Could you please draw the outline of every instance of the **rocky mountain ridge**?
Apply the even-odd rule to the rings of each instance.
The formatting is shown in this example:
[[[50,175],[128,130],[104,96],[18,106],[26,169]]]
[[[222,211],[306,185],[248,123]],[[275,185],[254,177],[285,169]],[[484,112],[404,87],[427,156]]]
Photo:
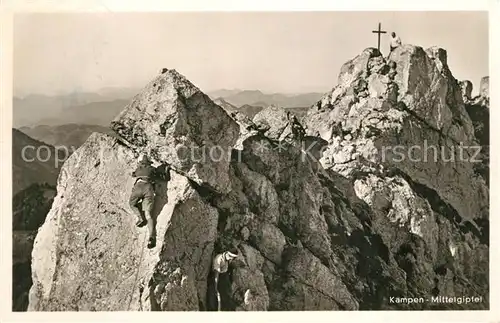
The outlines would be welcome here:
[[[58,181],[57,194],[48,215],[35,240],[33,252],[33,283],[28,310],[216,310],[211,269],[214,254],[235,247],[241,255],[220,287],[223,310],[349,310],[388,309],[489,309],[488,246],[488,188],[484,179],[468,161],[431,160],[424,163],[396,159],[392,151],[382,156],[383,147],[428,144],[446,147],[461,143],[471,146],[479,143],[458,83],[448,69],[445,50],[406,45],[386,57],[370,47],[341,68],[338,85],[310,109],[302,122],[279,107],[265,108],[251,120],[240,113],[228,114],[177,71],[167,69],[150,82],[110,124],[119,137],[94,133],[63,165]],[[135,221],[127,202],[133,183],[132,172],[139,152],[151,155],[156,164],[166,163],[172,167],[170,182],[157,182],[155,189],[157,198],[153,215],[157,233],[157,248],[145,249],[146,232],[133,226]],[[473,293],[484,301],[475,304],[393,303],[391,297],[463,296]],[[252,296],[244,302],[248,290]]]

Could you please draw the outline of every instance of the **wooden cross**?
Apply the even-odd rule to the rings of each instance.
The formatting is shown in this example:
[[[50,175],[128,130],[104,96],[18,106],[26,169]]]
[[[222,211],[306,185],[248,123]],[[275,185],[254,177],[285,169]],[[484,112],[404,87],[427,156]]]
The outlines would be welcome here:
[[[372,31],[372,33],[377,33],[378,35],[378,49],[380,52],[380,40],[381,34],[385,34],[386,32],[387,31],[382,31],[381,28],[381,23],[379,23],[378,26],[378,30]]]

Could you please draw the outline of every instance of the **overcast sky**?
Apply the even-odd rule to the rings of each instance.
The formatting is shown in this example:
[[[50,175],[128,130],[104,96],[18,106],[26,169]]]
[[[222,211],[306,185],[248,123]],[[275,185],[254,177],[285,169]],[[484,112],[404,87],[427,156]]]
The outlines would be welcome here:
[[[25,14],[16,16],[14,22],[14,95],[25,95],[31,93],[51,94],[78,91],[95,91],[104,87],[143,87],[163,67],[174,68],[206,92],[221,88],[259,89],[265,92],[288,92],[327,91],[335,85],[341,65],[368,47],[377,47],[377,37],[372,32],[381,21],[382,29],[398,33],[404,42],[426,47],[437,45],[448,50],[448,62],[455,78],[472,80],[476,92],[481,77],[488,74],[488,12],[357,12],[213,13],[157,13]],[[387,54],[389,35],[385,34],[382,41],[382,51]]]

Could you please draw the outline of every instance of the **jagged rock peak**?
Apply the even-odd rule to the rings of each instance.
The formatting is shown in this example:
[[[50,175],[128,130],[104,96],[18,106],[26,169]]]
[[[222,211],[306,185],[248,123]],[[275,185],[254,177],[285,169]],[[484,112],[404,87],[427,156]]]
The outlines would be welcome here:
[[[459,82],[460,88],[462,92],[462,96],[464,103],[471,105],[482,106],[489,108],[489,76],[486,76],[481,79],[479,90],[479,94],[472,98],[473,83],[468,80],[464,80]]]
[[[489,92],[489,76],[486,76],[481,79],[479,93],[476,97],[472,99],[472,103],[476,105],[480,105],[489,108],[490,99]]]
[[[470,101],[471,99],[473,87],[472,82],[469,81],[469,80],[459,81],[460,88],[462,92],[462,96],[464,103],[466,103]]]
[[[480,88],[480,94],[481,96],[489,99],[489,76],[486,76],[481,79]]]
[[[94,133],[64,164],[59,179],[56,198],[44,224],[40,229],[33,248],[33,285],[31,289],[29,310],[90,310],[140,310],[171,309],[184,310],[198,308],[199,302],[204,303],[206,287],[199,283],[209,273],[217,222],[217,210],[204,202],[185,177],[172,172],[169,184],[160,181],[155,184],[156,197],[152,215],[155,220],[157,247],[151,250],[146,249],[147,231],[135,227],[135,219],[128,202],[134,179],[130,174],[136,168],[136,159],[132,150],[117,143],[116,139],[108,135]],[[154,271],[156,280],[163,279],[171,284],[162,290],[155,289],[156,299],[151,292],[143,292]],[[173,301],[169,295],[176,294]],[[164,269],[161,265],[170,264]]]
[[[193,180],[199,184],[205,184],[217,190],[226,190],[228,157],[239,136],[239,126],[226,112],[186,78],[175,70],[169,69],[155,77],[124,109],[111,123],[111,128],[138,151],[147,153],[157,162],[170,164],[173,169]],[[218,155],[223,154],[224,158],[209,158],[210,151]]]
[[[274,105],[272,105],[262,110],[254,116],[253,121],[257,128],[264,133],[264,135],[270,139],[280,141],[292,141],[294,140],[299,141],[304,137],[305,131],[303,127],[295,116],[281,107]]]
[[[472,122],[465,108],[460,87],[447,65],[447,54],[444,49],[433,47],[426,50],[419,46],[404,45],[397,48],[387,57],[383,57],[377,50],[369,48],[345,64],[340,72],[338,85],[309,110],[304,120],[308,135],[319,136],[330,143],[321,160],[323,166],[350,177],[361,171],[381,175],[389,168],[396,168],[422,184],[435,190],[464,217],[487,217],[488,193],[483,181],[474,170],[474,164],[466,160],[456,160],[452,163],[444,161],[441,154],[429,154],[423,145],[435,147],[449,155],[451,150],[457,151],[459,145],[471,146],[477,143]],[[401,159],[392,154],[397,145],[404,153]],[[408,148],[412,146],[421,147],[417,156]]]

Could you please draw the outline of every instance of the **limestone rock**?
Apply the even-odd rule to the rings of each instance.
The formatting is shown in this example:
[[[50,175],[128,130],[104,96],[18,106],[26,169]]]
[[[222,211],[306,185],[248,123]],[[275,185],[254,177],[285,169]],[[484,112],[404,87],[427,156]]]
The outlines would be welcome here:
[[[471,82],[467,80],[463,81],[460,81],[459,84],[460,88],[462,92],[462,97],[464,102],[467,102],[471,100],[472,89],[473,87]]]
[[[273,140],[280,141],[301,140],[303,137],[305,132],[302,126],[294,115],[288,111],[286,111],[282,108],[275,106],[271,106],[264,109],[254,116],[253,121],[259,130],[263,132],[265,136]]]
[[[489,100],[490,102],[489,93],[489,76],[486,76],[481,79],[479,93],[476,97],[472,98],[471,102],[466,102],[473,105],[487,107],[489,108]]]
[[[254,123],[258,129],[247,131],[235,113],[229,115],[174,72],[167,70],[133,100],[140,110],[133,103],[118,117],[115,129],[124,139],[94,134],[65,164],[59,178],[58,193],[47,218],[36,238],[33,254],[33,286],[30,294],[30,310],[213,310],[217,309],[212,261],[215,254],[237,248],[239,256],[219,278],[223,309],[231,311],[297,310],[484,309],[489,308],[488,238],[489,232],[487,188],[480,174],[469,163],[432,161],[421,163],[405,159],[382,147],[391,146],[475,144],[479,133],[463,101],[461,91],[446,64],[446,52],[436,48],[427,50],[406,44],[395,50],[387,60],[376,49],[368,49],[342,67],[338,85],[309,110],[306,130],[280,108],[272,107],[255,116]],[[134,226],[134,218],[126,206],[129,192],[133,183],[129,173],[135,166],[135,154],[144,150],[154,152],[157,161],[174,165],[169,183],[158,184],[155,214],[158,239],[156,249],[145,249],[145,230]],[[166,154],[167,148],[190,142],[199,146],[223,144],[232,148],[226,162],[197,161],[181,164],[177,154]],[[485,300],[480,304],[396,304],[389,301],[392,296],[407,297],[465,295],[472,290]],[[155,125],[163,124],[165,115],[174,120],[161,136],[154,132]],[[150,119],[143,112],[152,113],[157,106],[158,112]],[[157,84],[164,87],[156,95]]]
[[[346,176],[353,176],[358,170],[379,174],[389,168],[399,169],[419,183],[431,188],[456,209],[463,218],[476,218],[486,217],[488,205],[488,190],[483,180],[476,175],[470,158],[473,152],[462,147],[477,145],[473,125],[464,105],[460,88],[447,65],[447,53],[441,48],[431,48],[424,50],[419,46],[405,45],[397,48],[386,60],[369,48],[342,68],[339,78],[339,84],[332,92],[330,101],[320,101],[315,109],[311,109],[305,119],[307,134],[318,135],[330,143],[321,159],[323,166],[339,172]],[[395,64],[396,73],[393,80],[372,66]],[[360,96],[364,81],[367,85],[369,96]],[[392,98],[388,94],[389,87],[398,92]]]
[[[489,76],[486,76],[481,79],[479,93],[480,91],[480,96],[489,99]]]
[[[340,278],[336,276],[316,258],[311,255],[307,250],[301,249],[291,258],[287,266],[287,270],[291,272],[291,276],[295,280],[297,285],[303,285],[315,289],[327,299],[328,299],[333,309],[338,306],[339,309],[350,310],[355,310],[359,308],[359,304],[352,296]],[[309,300],[292,300],[295,302],[305,302],[302,306],[304,310],[308,310],[312,309],[307,304]],[[311,291],[308,293],[315,293]]]
[[[249,117],[240,111],[234,111],[230,113],[231,118],[236,121],[240,128],[240,135],[234,147],[235,149],[242,150],[242,144],[245,139],[258,133],[258,128]]]
[[[489,153],[490,148],[489,139],[490,128],[489,97],[480,90],[480,94],[474,98],[466,102],[466,109],[472,122],[474,129],[474,133],[479,145],[476,147],[474,168],[475,172],[481,176],[489,186]],[[488,80],[488,77],[484,77],[483,80]],[[476,153],[480,148],[480,152],[476,154]]]
[[[251,270],[247,268],[237,268],[233,274],[232,291],[233,289],[233,297],[241,304],[239,309],[247,311],[266,311],[269,307],[269,297],[263,274],[260,270]]]
[[[169,70],[154,78],[124,109],[112,122],[111,127],[115,132],[134,146],[136,150],[150,154],[157,162],[170,164],[177,171],[185,175],[199,184],[205,184],[223,192],[227,187],[227,170],[229,162],[228,155],[239,137],[239,128],[236,122],[230,118],[226,112],[216,104],[183,76],[174,70]]]
[[[267,259],[271,260],[274,264],[281,264],[281,259],[284,248],[286,244],[286,240],[284,234],[277,228],[273,225],[265,222],[254,228],[251,232],[251,238],[253,243]]]
[[[433,213],[430,204],[420,198],[403,178],[397,176],[393,177],[380,178],[370,174],[367,178],[355,180],[354,187],[357,195],[362,199],[376,211],[383,212],[385,217],[391,222],[401,227],[406,227],[408,231],[428,241],[429,245],[435,244],[431,240],[435,239],[435,231],[427,226],[434,224]]]
[[[157,301],[164,308],[174,308],[179,302],[191,309],[188,304],[199,304],[200,296],[205,299],[206,285],[198,283],[207,275],[211,265],[211,252],[215,238],[218,212],[203,202],[185,178],[174,173],[167,187],[159,182],[156,187],[158,197],[153,213],[156,220],[157,248],[146,249],[146,229],[135,227],[135,217],[128,208],[128,196],[133,184],[133,178],[129,175],[135,165],[135,159],[131,150],[122,146],[113,137],[95,134],[64,163],[59,180],[56,198],[44,224],[40,229],[35,241],[33,251],[33,284],[30,294],[30,310],[141,310],[154,309]],[[175,292],[177,300],[170,301],[172,292],[167,290],[166,295],[156,300],[149,295],[149,288],[154,289],[159,282],[172,285],[184,295],[179,301],[179,291]],[[182,275],[187,275],[188,284],[179,284],[176,277],[170,273],[180,267]]]

